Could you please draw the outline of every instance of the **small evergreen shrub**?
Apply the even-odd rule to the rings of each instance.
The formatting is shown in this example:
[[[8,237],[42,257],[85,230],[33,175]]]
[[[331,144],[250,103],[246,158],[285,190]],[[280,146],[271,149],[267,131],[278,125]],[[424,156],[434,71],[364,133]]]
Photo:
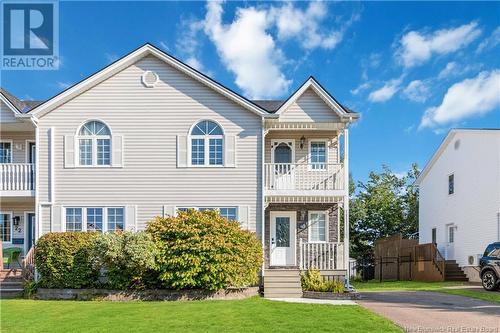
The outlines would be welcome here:
[[[261,244],[253,233],[241,229],[239,223],[222,217],[216,211],[208,211],[200,212],[193,210],[185,212],[179,212],[177,216],[164,218],[158,217],[147,225],[147,232],[151,234],[159,249],[158,262],[159,277],[163,287],[175,289],[197,288],[215,291],[229,287],[241,287],[256,284],[262,261],[262,249]]]
[[[154,276],[154,272],[156,265],[157,248],[150,235],[145,232],[123,232],[119,233],[106,233],[97,238],[92,251],[93,261],[97,269],[102,268],[105,272],[108,286],[113,289],[143,289],[147,287],[149,283],[149,277]]]
[[[325,281],[321,275],[319,270],[315,269],[310,269],[301,274],[301,283],[303,291],[331,292],[336,293],[340,293],[344,292],[344,288],[343,284],[339,281],[333,280]]]
[[[36,243],[35,262],[37,270],[40,275],[39,287],[46,288],[83,288],[92,287],[96,285],[99,275],[99,271],[92,262],[90,254],[96,240],[100,234],[96,233],[72,232],[66,232],[62,233],[49,233],[42,236]]]

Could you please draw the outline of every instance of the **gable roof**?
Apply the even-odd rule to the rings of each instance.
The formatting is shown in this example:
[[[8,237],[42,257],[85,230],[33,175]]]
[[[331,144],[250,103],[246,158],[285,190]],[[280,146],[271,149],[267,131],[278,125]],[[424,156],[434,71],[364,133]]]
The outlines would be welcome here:
[[[278,115],[282,114],[288,108],[295,102],[310,88],[334,111],[338,114],[341,119],[345,119],[350,120],[359,118],[359,114],[345,107],[341,104],[325,89],[321,85],[312,75],[287,99],[287,100],[283,102],[281,106],[274,112]]]
[[[258,115],[263,116],[269,115],[269,113],[261,107],[230,89],[226,87],[202,73],[152,45],[147,43],[97,72],[44,102],[33,109],[31,114],[35,116],[40,117],[108,78],[112,76],[141,59],[149,55],[154,56],[175,68],[181,72],[205,85],[226,97],[250,111]]]
[[[21,100],[16,97],[5,89],[0,87],[0,94],[3,98],[4,102],[11,108],[14,113],[19,114],[23,114],[28,112],[32,109],[43,102],[37,101]]]
[[[256,104],[265,110],[269,113],[275,113],[279,108],[285,101],[283,100],[252,100],[253,103]]]
[[[458,128],[454,129],[451,129],[443,140],[439,147],[428,162],[422,171],[419,176],[415,181],[415,185],[420,185],[431,169],[436,162],[440,157],[448,145],[457,134],[467,132],[495,131],[500,131],[500,128],[475,128],[477,129],[472,128],[468,129],[462,128]]]

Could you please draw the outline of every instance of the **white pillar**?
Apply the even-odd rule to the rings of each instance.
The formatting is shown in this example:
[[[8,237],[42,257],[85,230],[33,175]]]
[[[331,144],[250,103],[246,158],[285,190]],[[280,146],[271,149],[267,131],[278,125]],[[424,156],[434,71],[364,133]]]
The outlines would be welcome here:
[[[344,131],[344,187],[344,200],[343,204],[344,208],[344,252],[345,256],[344,263],[346,270],[346,284],[349,285],[350,274],[349,263],[349,200],[349,135],[347,127]]]

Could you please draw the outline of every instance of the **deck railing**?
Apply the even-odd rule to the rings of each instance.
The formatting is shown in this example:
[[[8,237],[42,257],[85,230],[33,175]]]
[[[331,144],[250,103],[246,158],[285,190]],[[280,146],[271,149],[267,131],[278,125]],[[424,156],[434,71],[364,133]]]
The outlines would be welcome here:
[[[0,191],[30,191],[34,190],[35,184],[35,173],[34,164],[30,163],[4,163],[0,165]]]
[[[303,270],[313,269],[324,270],[337,270],[346,269],[344,262],[344,243],[340,242],[329,242],[317,243],[305,242],[301,238],[299,245],[300,247],[299,251],[300,263],[300,269]]]
[[[36,247],[32,246],[22,261],[22,273],[24,280],[34,280],[35,276],[35,248]]]
[[[315,164],[299,163],[265,163],[265,190],[340,190],[344,189],[344,178],[343,171],[344,169],[342,164],[322,163]]]

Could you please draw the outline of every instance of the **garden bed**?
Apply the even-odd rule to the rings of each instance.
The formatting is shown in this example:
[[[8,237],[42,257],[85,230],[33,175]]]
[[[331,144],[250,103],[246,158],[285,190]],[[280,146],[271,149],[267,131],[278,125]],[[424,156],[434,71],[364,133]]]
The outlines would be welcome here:
[[[246,288],[230,288],[215,292],[203,290],[159,290],[127,291],[118,290],[96,289],[57,289],[39,288],[35,296],[36,299],[45,300],[97,300],[120,301],[167,301],[190,300],[199,300],[218,299],[216,300],[242,299],[259,295],[258,287],[248,287]]]
[[[360,298],[360,294],[356,292],[347,292],[341,293],[327,292],[307,291],[303,291],[303,298],[317,299],[338,300],[351,300],[358,299]]]

